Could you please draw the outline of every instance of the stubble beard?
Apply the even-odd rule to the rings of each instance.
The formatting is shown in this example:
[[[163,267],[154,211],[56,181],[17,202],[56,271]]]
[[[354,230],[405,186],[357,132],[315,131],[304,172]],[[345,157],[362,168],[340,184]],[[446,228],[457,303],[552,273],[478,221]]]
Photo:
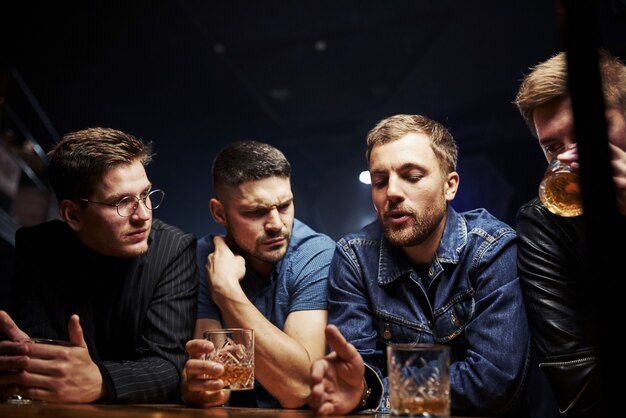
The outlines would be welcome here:
[[[276,263],[280,261],[285,255],[290,241],[291,235],[288,233],[280,233],[273,236],[264,236],[259,238],[256,243],[254,251],[251,255],[256,258],[264,262],[269,263]],[[279,248],[268,251],[261,250],[262,245],[261,242],[269,238],[273,238],[280,236],[286,239],[285,240],[283,245]]]
[[[384,233],[387,239],[392,245],[400,247],[412,247],[423,243],[435,232],[438,226],[446,214],[446,207],[444,203],[443,207],[440,205],[428,207],[421,215],[413,211],[407,211],[407,214],[410,218],[409,225],[397,226],[391,225],[383,219],[381,219],[383,226]]]

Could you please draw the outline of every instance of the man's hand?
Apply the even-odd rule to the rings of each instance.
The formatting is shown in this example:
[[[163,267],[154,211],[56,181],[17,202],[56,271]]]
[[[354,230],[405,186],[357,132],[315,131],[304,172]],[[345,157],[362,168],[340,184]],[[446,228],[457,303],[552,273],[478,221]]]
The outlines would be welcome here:
[[[200,339],[194,339],[187,342],[186,347],[189,358],[185,364],[181,384],[181,393],[186,403],[200,407],[207,407],[223,405],[229,398],[229,392],[223,390],[223,382],[220,378],[224,371],[223,367],[221,364],[203,359],[204,355],[213,351],[214,347],[212,343],[206,340]]]
[[[613,170],[613,178],[616,190],[617,208],[621,214],[626,216],[626,150],[623,149],[611,143],[609,144],[611,155],[611,162]]]
[[[335,325],[326,325],[326,336],[328,343],[333,350],[330,354],[314,362],[311,369],[311,394],[307,405],[317,414],[322,415],[345,415],[357,407],[364,390],[364,364],[362,358],[354,346],[348,343]]]
[[[13,349],[20,354],[13,362],[14,373],[2,375],[1,385],[10,384],[8,391],[27,397],[48,402],[88,403],[100,399],[105,393],[101,374],[97,366],[91,359],[77,315],[72,315],[68,324],[70,340],[70,346],[62,346],[21,341],[13,344]],[[8,324],[14,336],[22,333],[21,337],[27,335]],[[3,330],[7,322],[8,315],[4,316],[0,314]]]
[[[15,384],[19,379],[19,373],[27,364],[28,359],[25,355],[26,351],[24,341],[30,340],[28,335],[19,329],[7,312],[0,310],[0,330],[12,341],[0,341],[0,395],[7,397],[11,395],[19,394],[19,387]]]
[[[244,277],[246,270],[244,257],[234,254],[222,236],[215,236],[213,239],[215,248],[213,252],[208,255],[206,268],[208,279],[208,284],[213,298],[217,304],[222,296],[232,297],[233,295],[239,293],[241,297],[245,297],[239,283]]]

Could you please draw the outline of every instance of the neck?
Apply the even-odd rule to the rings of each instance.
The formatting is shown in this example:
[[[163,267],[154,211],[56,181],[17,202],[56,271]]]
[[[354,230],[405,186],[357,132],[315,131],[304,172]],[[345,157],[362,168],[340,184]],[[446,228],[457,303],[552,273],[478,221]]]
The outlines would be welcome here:
[[[444,230],[445,228],[446,218],[445,216],[429,237],[421,243],[410,247],[402,247],[411,264],[415,266],[430,266],[435,258],[436,252],[439,247]]]

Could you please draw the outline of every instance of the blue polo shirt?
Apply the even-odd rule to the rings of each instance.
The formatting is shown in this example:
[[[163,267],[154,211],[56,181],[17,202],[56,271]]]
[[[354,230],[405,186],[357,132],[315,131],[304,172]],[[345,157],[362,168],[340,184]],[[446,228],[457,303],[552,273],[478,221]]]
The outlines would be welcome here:
[[[261,279],[249,269],[240,283],[247,297],[262,314],[279,329],[283,330],[286,319],[290,312],[308,310],[326,310],[328,305],[328,273],[331,260],[336,247],[335,241],[323,234],[316,232],[305,224],[295,219],[292,234],[286,254],[274,267],[270,280]],[[208,235],[199,239],[196,252],[199,274],[200,275],[197,319],[212,319],[222,321],[219,309],[211,299],[207,283],[206,264],[208,255],[214,251],[213,239],[214,235]],[[280,408],[280,403],[256,382],[255,389],[258,407]]]

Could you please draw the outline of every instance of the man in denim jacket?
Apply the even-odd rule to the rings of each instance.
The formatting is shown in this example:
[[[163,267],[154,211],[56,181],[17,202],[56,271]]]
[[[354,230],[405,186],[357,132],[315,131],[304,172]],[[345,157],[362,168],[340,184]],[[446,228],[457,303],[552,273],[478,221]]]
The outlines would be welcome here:
[[[385,346],[394,343],[440,343],[448,345],[451,351],[450,381],[451,389],[451,411],[453,415],[508,415],[518,411],[529,359],[529,334],[516,265],[516,235],[513,229],[481,208],[460,214],[449,205],[458,190],[459,176],[456,171],[457,147],[450,133],[438,123],[420,115],[396,115],[381,121],[368,133],[366,154],[372,183],[372,197],[379,219],[360,231],[340,239],[329,272],[329,324],[326,337],[334,351],[312,366],[312,393],[308,404],[318,414],[345,414],[357,409],[376,408],[380,413],[387,410],[387,373]]]

